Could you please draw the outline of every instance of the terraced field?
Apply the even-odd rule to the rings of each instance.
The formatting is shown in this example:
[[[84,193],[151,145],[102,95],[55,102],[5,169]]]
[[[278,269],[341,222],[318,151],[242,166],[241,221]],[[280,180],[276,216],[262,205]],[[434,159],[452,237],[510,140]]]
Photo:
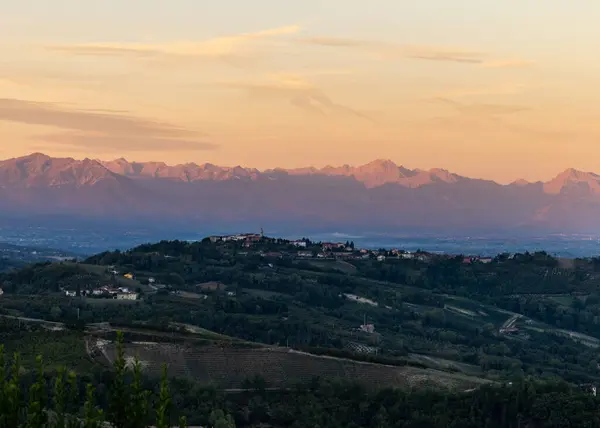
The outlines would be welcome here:
[[[265,347],[251,348],[227,345],[210,345],[203,347],[163,343],[135,342],[125,344],[125,353],[128,358],[138,357],[148,374],[159,374],[162,363],[167,363],[170,376],[192,378],[202,383],[214,385],[222,389],[235,389],[243,387],[244,381],[256,375],[262,376],[269,388],[287,388],[298,382],[307,382],[316,377],[327,378],[339,378],[358,381],[368,386],[386,387],[421,387],[425,386],[469,389],[486,381],[473,377],[433,370],[410,367],[399,367],[360,362],[334,357],[318,356],[284,348]],[[95,356],[106,363],[112,361],[116,355],[114,343],[102,342],[99,347],[102,352],[96,352]]]

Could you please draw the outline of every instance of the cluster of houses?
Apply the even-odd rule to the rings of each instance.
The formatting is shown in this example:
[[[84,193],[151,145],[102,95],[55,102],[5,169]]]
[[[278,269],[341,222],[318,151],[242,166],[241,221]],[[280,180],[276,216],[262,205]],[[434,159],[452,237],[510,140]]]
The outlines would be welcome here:
[[[263,234],[249,233],[244,234],[226,235],[222,235],[209,236],[208,238],[212,243],[223,242],[255,242],[259,241],[263,238]]]
[[[468,256],[469,257],[464,257],[463,262],[464,264],[481,263],[487,264],[492,262],[494,258],[488,257]]]
[[[246,233],[233,235],[213,236],[208,237],[212,243],[224,242],[234,242],[241,243],[246,248],[250,248],[262,241],[266,240],[277,243],[281,241],[287,245],[298,248],[297,253],[282,251],[261,252],[260,255],[268,258],[291,257],[306,259],[354,260],[376,259],[381,262],[387,259],[400,259],[417,260],[427,262],[434,258],[455,257],[447,254],[435,254],[419,251],[414,252],[397,249],[384,250],[359,249],[354,247],[353,243],[331,242],[314,243],[307,239],[295,240],[290,241],[268,238],[261,232],[260,234],[254,233]],[[465,264],[481,263],[485,264],[493,262],[492,257],[467,256],[461,261]]]
[[[356,249],[345,244],[341,243],[323,243],[318,251],[298,251],[296,255],[299,258],[337,259],[346,260],[363,260],[375,258],[382,262],[389,258],[400,259],[416,259],[422,261],[426,261],[432,258],[430,254],[420,252],[418,253],[394,249],[387,251],[364,249]]]
[[[88,290],[82,290],[79,295],[83,297],[108,298],[122,300],[138,300],[138,293],[135,292],[126,287],[119,287],[103,286],[94,289]],[[76,297],[78,292],[70,290],[63,290],[66,296],[71,297]]]

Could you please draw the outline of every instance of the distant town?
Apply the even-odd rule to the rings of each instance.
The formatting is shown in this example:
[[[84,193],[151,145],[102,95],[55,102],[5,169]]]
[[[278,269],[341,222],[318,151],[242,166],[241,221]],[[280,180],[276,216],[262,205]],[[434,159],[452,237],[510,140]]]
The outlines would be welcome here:
[[[389,258],[402,259],[416,259],[420,261],[427,261],[433,258],[451,258],[456,256],[448,254],[436,254],[418,250],[413,252],[399,249],[360,249],[352,241],[340,242],[314,242],[307,238],[296,240],[289,240],[265,237],[263,234],[245,233],[244,234],[226,235],[221,236],[217,235],[208,237],[211,243],[226,242],[234,242],[241,243],[244,248],[252,248],[259,242],[266,240],[276,244],[286,245],[297,248],[296,252],[290,251],[259,252],[261,256],[271,257],[308,259],[353,260],[376,259],[381,262]],[[467,264],[474,263],[492,263],[493,257],[465,256],[462,261]]]
[[[268,237],[262,233],[247,233],[228,235],[215,235],[207,237],[203,241],[211,244],[231,246],[236,248],[239,256],[257,255],[263,259],[320,260],[354,261],[363,260],[375,260],[379,262],[396,259],[415,260],[422,262],[426,262],[436,259],[457,257],[455,255],[431,253],[419,250],[415,251],[409,251],[395,248],[389,249],[370,249],[358,248],[352,241],[340,242],[315,242],[307,238],[292,240]],[[133,300],[139,299],[140,294],[139,290],[122,285],[122,281],[130,280],[133,285],[137,279],[132,272],[119,272],[115,266],[109,266],[105,271],[113,277],[112,285],[99,285],[80,290],[66,289],[61,290],[67,297],[81,297],[102,299]],[[464,256],[462,262],[466,264],[481,263],[489,263],[493,261],[492,257]],[[154,278],[145,278],[146,285],[154,291],[164,288],[164,284],[158,284]],[[360,328],[370,332],[371,326],[365,325]],[[273,267],[272,263],[266,263],[265,268]],[[348,295],[350,299],[359,297]],[[508,259],[514,256],[508,255]]]

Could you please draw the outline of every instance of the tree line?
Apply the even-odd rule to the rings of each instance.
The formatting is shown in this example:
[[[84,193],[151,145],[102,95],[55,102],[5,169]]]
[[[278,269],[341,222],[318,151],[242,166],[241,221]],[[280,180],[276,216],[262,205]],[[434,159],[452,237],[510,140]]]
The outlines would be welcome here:
[[[136,359],[129,365],[124,352],[122,333],[117,333],[117,352],[110,378],[108,391],[103,391],[104,408],[98,404],[96,394],[97,388],[91,383],[83,384],[74,372],[62,368],[53,373],[45,372],[42,356],[38,356],[35,373],[28,373],[22,366],[20,356],[16,353],[7,361],[3,345],[0,345],[0,428],[146,428],[152,426],[159,428],[178,426],[183,428],[188,426],[186,416],[177,417],[174,411],[166,365],[163,369],[158,394],[154,394],[144,387],[145,380],[143,375],[141,362]],[[212,428],[235,428],[235,424],[231,416],[219,409],[215,409],[207,416]]]

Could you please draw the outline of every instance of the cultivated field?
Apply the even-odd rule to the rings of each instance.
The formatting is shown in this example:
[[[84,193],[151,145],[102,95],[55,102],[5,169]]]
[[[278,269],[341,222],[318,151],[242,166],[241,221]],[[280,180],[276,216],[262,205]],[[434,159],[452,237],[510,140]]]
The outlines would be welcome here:
[[[440,371],[410,367],[399,367],[360,362],[334,357],[318,356],[284,348],[263,347],[251,348],[231,344],[200,346],[191,346],[183,344],[140,342],[125,343],[125,354],[130,359],[137,357],[148,374],[159,374],[162,364],[167,362],[169,374],[176,377],[192,378],[202,383],[211,384],[222,389],[234,389],[243,388],[245,381],[257,375],[262,376],[269,388],[287,388],[298,382],[307,382],[317,377],[330,379],[337,378],[358,381],[368,386],[379,387],[438,387],[468,389],[485,382],[481,379]],[[114,343],[94,339],[95,357],[106,364],[114,360],[116,353]]]

